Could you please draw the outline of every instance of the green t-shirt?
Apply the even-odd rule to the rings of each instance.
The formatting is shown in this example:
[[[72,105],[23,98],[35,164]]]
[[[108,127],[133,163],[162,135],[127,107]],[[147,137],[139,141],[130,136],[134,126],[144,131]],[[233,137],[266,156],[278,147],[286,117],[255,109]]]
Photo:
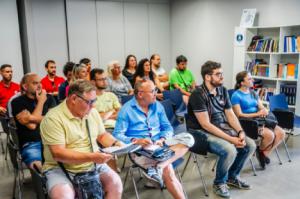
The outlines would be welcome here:
[[[195,80],[193,75],[191,71],[187,69],[183,71],[180,71],[175,68],[170,72],[169,78],[170,86],[170,90],[177,89],[174,86],[174,84],[176,84],[180,87],[186,91],[188,91],[188,90],[187,86],[191,86],[192,84]]]

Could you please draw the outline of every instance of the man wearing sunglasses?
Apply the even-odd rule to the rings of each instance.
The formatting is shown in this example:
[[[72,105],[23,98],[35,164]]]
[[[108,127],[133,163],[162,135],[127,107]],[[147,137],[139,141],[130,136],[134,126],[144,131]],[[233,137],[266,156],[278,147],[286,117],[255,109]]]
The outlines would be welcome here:
[[[245,163],[253,154],[256,148],[255,142],[246,136],[238,120],[233,111],[227,90],[223,86],[223,73],[221,68],[221,64],[212,61],[208,61],[201,67],[201,73],[203,80],[203,84],[192,92],[188,105],[188,116],[187,125],[190,129],[194,129],[196,134],[201,134],[207,137],[208,144],[207,151],[216,154],[219,158],[216,168],[216,177],[213,186],[213,191],[218,195],[225,198],[229,198],[230,196],[227,185],[240,189],[250,189],[250,185],[240,179],[239,175]],[[194,149],[200,148],[203,142],[195,140]]]
[[[41,124],[41,132],[44,148],[44,155],[45,161],[43,168],[45,174],[47,178],[47,187],[50,198],[74,198],[74,192],[72,184],[66,175],[67,174],[71,176],[80,173],[86,174],[89,171],[94,171],[99,174],[106,199],[121,199],[122,191],[122,183],[118,174],[108,167],[106,163],[113,158],[112,155],[99,152],[98,142],[104,145],[101,137],[111,134],[106,133],[100,115],[93,106],[97,100],[96,87],[86,80],[78,80],[70,85],[67,98],[59,105],[53,109],[46,115]],[[108,140],[115,145],[121,144],[110,135],[107,139],[103,139],[107,142]],[[58,162],[61,162],[65,169],[60,165],[59,167]],[[94,192],[92,186],[90,191]]]
[[[144,170],[143,174],[152,182],[156,184],[161,188],[165,185],[170,193],[175,198],[181,199],[185,198],[183,189],[175,174],[171,163],[183,156],[194,143],[193,137],[187,133],[183,133],[173,136],[173,129],[168,120],[163,107],[156,99],[157,91],[152,80],[145,80],[136,82],[134,90],[135,96],[122,107],[119,113],[113,135],[121,141],[128,144],[132,143],[140,145],[145,148],[154,148],[158,146],[166,146],[175,152],[175,155],[169,159],[161,162],[143,156],[139,156],[131,153],[129,158]]]

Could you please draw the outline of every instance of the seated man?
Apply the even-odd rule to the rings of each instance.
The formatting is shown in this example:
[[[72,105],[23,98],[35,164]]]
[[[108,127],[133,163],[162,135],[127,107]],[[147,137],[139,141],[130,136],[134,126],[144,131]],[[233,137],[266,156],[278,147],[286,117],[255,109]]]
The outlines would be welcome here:
[[[160,55],[158,54],[153,54],[150,59],[151,67],[154,74],[155,74],[159,81],[161,85],[164,89],[169,89],[169,84],[168,79],[169,81],[168,75],[163,67],[160,65],[161,63]]]
[[[126,103],[120,110],[115,128],[113,132],[114,137],[126,143],[132,143],[141,145],[146,148],[149,145],[157,145],[161,146],[165,144],[169,146],[176,153],[173,157],[163,162],[157,162],[148,158],[131,154],[131,159],[145,170],[148,173],[143,173],[150,179],[157,183],[163,188],[164,182],[165,182],[167,188],[174,198],[184,198],[184,195],[182,187],[180,183],[176,177],[171,163],[183,156],[194,143],[193,137],[189,134],[183,133],[173,137],[173,130],[168,120],[163,107],[160,103],[156,101],[156,90],[154,84],[151,80],[144,80],[136,83],[134,93],[135,93],[135,97]]]
[[[58,164],[58,161],[62,163],[69,174],[74,175],[78,173],[84,173],[95,169],[99,173],[100,179],[104,189],[106,199],[121,199],[122,191],[122,183],[120,177],[106,165],[106,162],[112,159],[112,155],[99,152],[97,141],[106,133],[99,113],[92,107],[97,99],[96,94],[96,89],[88,80],[77,80],[70,85],[67,98],[59,105],[48,113],[43,120],[41,124],[41,132],[44,148],[44,154],[45,162],[43,166],[43,170],[47,179],[47,188],[51,199],[55,198],[74,199],[74,192],[72,184],[67,177],[62,169]],[[113,141],[113,145],[119,145],[119,142]]]
[[[221,197],[229,198],[230,196],[227,185],[239,188],[240,189],[250,189],[250,185],[240,179],[239,175],[245,163],[253,154],[256,148],[255,142],[246,136],[239,122],[232,109],[228,93],[225,87],[222,86],[223,82],[223,75],[220,63],[209,61],[201,67],[201,73],[204,83],[193,91],[190,97],[188,105],[188,110],[189,120],[186,121],[189,128],[197,130],[196,133],[203,133],[207,136],[208,144],[208,152],[216,154],[219,158],[217,165],[216,176],[213,187],[214,192]],[[197,145],[197,140],[195,140],[195,145]]]
[[[115,126],[116,119],[120,108],[121,106],[120,101],[119,103],[118,98],[114,93],[105,91],[106,88],[107,90],[108,85],[107,80],[107,76],[103,70],[99,68],[95,68],[91,71],[90,75],[91,81],[96,87],[97,89],[96,93],[97,95],[97,100],[95,104],[95,108],[99,113],[103,121],[105,129],[112,131],[112,130]]]
[[[14,98],[11,103],[12,114],[14,118],[16,124],[19,141],[19,147],[21,152],[22,160],[28,167],[33,169],[35,164],[38,169],[41,169],[41,163],[42,157],[41,152],[41,143],[40,130],[39,125],[43,117],[48,111],[48,110],[56,105],[54,98],[50,95],[47,95],[45,90],[43,90],[41,85],[39,75],[32,73],[28,73],[24,75],[21,81],[22,94]]]
[[[176,58],[176,64],[177,64],[176,68],[172,69],[169,76],[170,88],[170,90],[177,89],[179,89],[183,95],[183,101],[187,104],[192,91],[195,89],[195,81],[194,77],[192,73],[188,68],[187,70],[187,59],[185,56],[181,55]]]

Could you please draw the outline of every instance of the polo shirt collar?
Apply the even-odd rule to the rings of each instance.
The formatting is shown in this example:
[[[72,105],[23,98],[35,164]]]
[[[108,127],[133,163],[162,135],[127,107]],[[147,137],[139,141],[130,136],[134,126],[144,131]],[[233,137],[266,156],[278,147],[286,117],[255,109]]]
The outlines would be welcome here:
[[[205,83],[203,82],[202,86],[204,89],[208,94],[213,96],[208,89]],[[216,96],[222,95],[221,94],[221,90],[220,92],[221,87],[222,86],[216,88],[217,95]]]
[[[142,109],[138,103],[135,97],[135,96],[131,99],[130,103],[132,104],[129,104],[133,107],[135,107],[139,110],[144,113],[142,110]],[[152,108],[154,104],[155,103],[149,105],[149,112],[152,111]]]
[[[64,114],[65,114],[67,118],[71,120],[72,119],[82,120],[81,119],[81,118],[75,117],[71,112],[68,107],[66,103],[66,100],[65,100],[61,103],[62,105],[62,110]],[[87,115],[82,118],[82,119],[85,119],[89,116]]]
[[[8,85],[3,82],[5,81],[1,80],[1,83],[4,87],[9,88],[11,86],[12,82],[10,81]]]

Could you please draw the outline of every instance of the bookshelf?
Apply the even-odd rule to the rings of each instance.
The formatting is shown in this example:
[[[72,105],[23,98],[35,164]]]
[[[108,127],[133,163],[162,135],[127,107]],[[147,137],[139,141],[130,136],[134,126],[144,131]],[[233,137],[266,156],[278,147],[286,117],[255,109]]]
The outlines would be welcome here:
[[[237,73],[246,69],[247,70],[252,73],[254,80],[260,84],[265,90],[270,95],[274,94],[285,93],[288,97],[289,108],[295,111],[296,115],[300,115],[300,84],[298,80],[300,67],[300,25],[294,25],[292,26],[252,27],[248,28],[236,27],[235,32],[235,36],[233,68],[233,86],[235,83],[235,77]],[[236,42],[237,34],[243,35],[243,41],[238,45]],[[262,100],[264,105],[268,106],[267,96]]]

